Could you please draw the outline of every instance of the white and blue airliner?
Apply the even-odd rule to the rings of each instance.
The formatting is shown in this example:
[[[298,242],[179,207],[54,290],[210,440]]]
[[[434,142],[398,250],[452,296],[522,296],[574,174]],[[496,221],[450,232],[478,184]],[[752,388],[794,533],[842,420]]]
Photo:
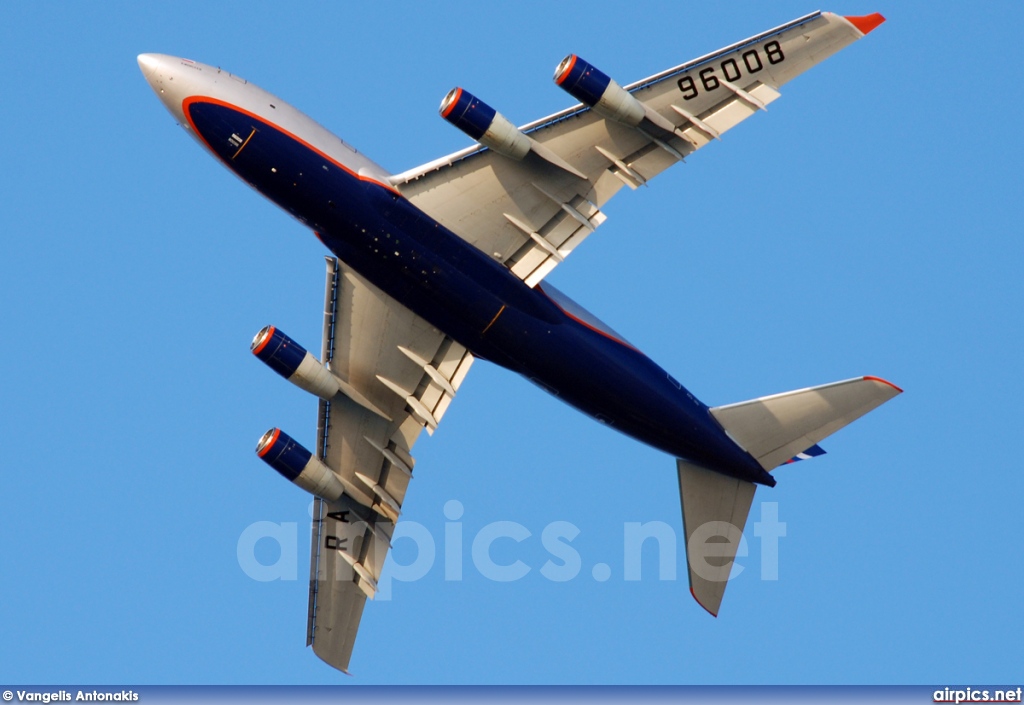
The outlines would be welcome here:
[[[366,597],[373,597],[414,468],[412,449],[422,430],[434,432],[477,357],[516,372],[584,413],[676,459],[692,595],[716,616],[757,485],[774,486],[773,468],[822,454],[818,442],[902,391],[878,377],[867,376],[722,406],[708,407],[648,356],[543,279],[606,220],[601,208],[622,188],[636,189],[775,101],[784,83],[878,27],[883,16],[848,17],[817,12],[624,87],[579,56],[569,55],[555,68],[554,81],[579,103],[519,128],[464,88],[455,88],[441,101],[440,116],[473,138],[473,146],[400,174],[391,174],[295,108],[236,75],[194,60],[144,53],[137,60],[151,88],[186,132],[228,169],[314,232],[328,251],[324,336],[317,356],[271,325],[258,332],[251,346],[256,356],[288,380],[321,399],[316,447],[307,450],[280,429],[271,429],[258,442],[257,455],[315,497],[307,642],[325,662],[347,672]]]

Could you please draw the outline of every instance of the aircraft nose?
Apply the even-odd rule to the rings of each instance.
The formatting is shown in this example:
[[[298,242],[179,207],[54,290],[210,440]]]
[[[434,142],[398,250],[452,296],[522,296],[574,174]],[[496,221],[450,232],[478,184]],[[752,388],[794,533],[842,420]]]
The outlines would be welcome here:
[[[140,54],[137,59],[141,71],[148,80],[155,70],[158,62],[154,54]]]
[[[182,60],[168,55],[149,53],[144,53],[137,56],[139,67],[145,79],[158,98],[171,113],[179,123],[183,124],[184,117],[181,111],[181,103],[184,97],[195,90],[195,86],[180,72],[178,64]]]

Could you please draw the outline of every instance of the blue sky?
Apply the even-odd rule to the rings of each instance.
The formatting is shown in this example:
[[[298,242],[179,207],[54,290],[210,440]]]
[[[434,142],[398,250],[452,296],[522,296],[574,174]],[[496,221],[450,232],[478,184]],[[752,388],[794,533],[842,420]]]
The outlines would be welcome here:
[[[663,522],[682,533],[673,459],[608,430],[507,372],[478,362],[434,438],[422,437],[404,515],[435,537],[438,559],[422,580],[392,583],[392,599],[367,605],[349,679],[322,665],[305,646],[308,497],[262,465],[252,451],[261,433],[274,424],[312,445],[316,403],[254,360],[247,345],[259,327],[273,322],[315,350],[319,340],[324,250],[311,234],[230,176],[177,128],[144,82],[134,59],[141,52],[167,52],[226,67],[284,98],[396,173],[462,147],[469,141],[435,114],[447,89],[462,84],[520,125],[572,102],[550,79],[558,60],[576,51],[624,84],[817,9],[788,0],[770,3],[406,4],[4,3],[0,12],[2,162],[0,399],[5,441],[0,480],[0,680],[14,683],[1006,683],[1021,682],[1021,471],[1022,326],[1020,129],[1023,8],[1017,3],[987,3],[981,11],[911,2],[824,7],[847,15],[882,11],[889,20],[870,36],[785,86],[780,101],[642,190],[625,194],[605,208],[610,220],[550,279],[659,362],[707,403],[720,404],[864,374],[889,378],[907,392],[825,442],[826,457],[780,470],[776,489],[759,491],[754,503],[775,502],[788,534],[780,541],[778,581],[759,580],[759,545],[748,525],[750,549],[715,621],[688,594],[680,543],[677,579],[660,581],[654,544],[644,547],[641,580],[624,580],[623,536],[628,522]],[[254,557],[268,565],[294,554],[297,579],[261,582],[248,577],[237,559],[238,538],[256,521],[295,527],[295,547],[258,542]],[[469,561],[473,536],[495,521],[517,522],[531,536],[494,545],[497,562],[523,561],[531,572],[511,583],[488,580]],[[542,532],[554,521],[574,524],[582,570],[565,583],[544,578]],[[462,581],[444,580],[445,502],[460,501],[466,560]],[[402,565],[417,559],[407,540],[393,554]],[[604,583],[591,577],[598,562],[611,567]]]

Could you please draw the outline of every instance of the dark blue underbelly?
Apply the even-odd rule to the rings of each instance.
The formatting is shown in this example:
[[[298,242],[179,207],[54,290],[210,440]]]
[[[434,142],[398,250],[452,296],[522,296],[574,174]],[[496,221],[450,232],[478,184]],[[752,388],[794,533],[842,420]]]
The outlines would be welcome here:
[[[362,179],[272,126],[226,106],[195,101],[188,107],[194,127],[227,166],[261,193],[318,233],[326,246],[369,281],[481,357],[519,373],[575,407],[614,428],[670,454],[689,459],[742,478],[764,482],[770,480],[754,459],[728,439],[703,404],[646,356],[570,318],[544,294],[526,286],[506,268],[431,219],[398,194],[377,183]]]

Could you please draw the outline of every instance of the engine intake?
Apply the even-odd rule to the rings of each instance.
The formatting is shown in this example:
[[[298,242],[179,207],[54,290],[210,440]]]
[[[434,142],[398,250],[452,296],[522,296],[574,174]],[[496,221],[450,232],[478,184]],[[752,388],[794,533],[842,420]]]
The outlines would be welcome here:
[[[332,399],[339,393],[341,386],[337,378],[318,359],[299,344],[273,325],[262,328],[252,341],[251,350],[254,355],[283,377],[302,389],[328,401]]]
[[[442,101],[439,110],[442,117],[481,144],[500,154],[516,160],[522,160],[531,150],[531,139],[522,133],[506,118],[491,107],[464,89],[458,87],[451,90]]]
[[[554,77],[555,83],[576,98],[607,118],[632,126],[638,126],[647,115],[647,111],[641,103],[606,74],[576,55],[572,54],[563,59],[556,68]]]
[[[337,475],[318,458],[292,438],[278,428],[271,428],[260,438],[256,449],[257,455],[284,477],[304,490],[329,501],[337,501],[344,492],[343,484]]]

